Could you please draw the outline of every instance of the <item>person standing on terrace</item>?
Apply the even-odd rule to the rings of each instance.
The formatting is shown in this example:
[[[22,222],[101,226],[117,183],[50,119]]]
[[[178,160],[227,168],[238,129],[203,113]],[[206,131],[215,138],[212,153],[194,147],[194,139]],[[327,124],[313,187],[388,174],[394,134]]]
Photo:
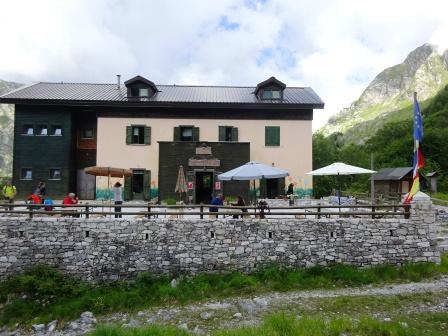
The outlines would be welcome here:
[[[114,202],[115,205],[121,205],[123,203],[123,199],[122,196],[123,190],[122,186],[120,182],[116,182],[112,188],[111,190],[113,194],[113,198]],[[115,208],[115,218],[122,218],[121,211],[121,207],[117,207],[117,206]]]
[[[14,199],[17,193],[16,187],[14,186],[10,180],[7,180],[5,185],[3,187],[2,192],[5,199],[8,203],[12,204],[14,203]],[[10,212],[12,209],[13,211],[13,207],[11,204],[9,207]]]

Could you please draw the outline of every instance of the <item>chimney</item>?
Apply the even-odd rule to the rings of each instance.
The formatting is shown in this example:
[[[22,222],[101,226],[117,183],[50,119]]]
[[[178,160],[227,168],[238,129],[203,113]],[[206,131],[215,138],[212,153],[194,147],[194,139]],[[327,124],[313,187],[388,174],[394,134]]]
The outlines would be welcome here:
[[[120,81],[121,77],[122,76],[118,74],[117,76],[116,74],[117,78],[117,89],[119,90],[121,85]]]

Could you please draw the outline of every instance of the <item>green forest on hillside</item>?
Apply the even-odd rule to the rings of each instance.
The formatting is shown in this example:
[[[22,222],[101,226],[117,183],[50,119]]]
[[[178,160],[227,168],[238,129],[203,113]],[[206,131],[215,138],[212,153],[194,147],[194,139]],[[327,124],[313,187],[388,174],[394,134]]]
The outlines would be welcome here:
[[[332,163],[338,161],[363,167],[370,168],[370,157],[372,152],[374,156],[374,165],[375,170],[388,167],[404,167],[412,165],[413,143],[413,126],[412,113],[410,112],[408,118],[404,120],[389,122],[380,127],[375,134],[362,145],[346,141],[342,133],[334,133],[327,137],[319,133],[313,135],[313,168],[316,169]],[[422,148],[426,163],[423,173],[436,170],[439,174],[438,191],[448,192],[448,85],[433,98],[426,102],[422,110],[424,133]],[[350,176],[342,178],[342,189],[347,190],[360,191],[364,192],[369,190],[369,176],[364,175]],[[336,177],[323,177],[314,177],[314,187],[315,197],[327,196],[336,185]]]

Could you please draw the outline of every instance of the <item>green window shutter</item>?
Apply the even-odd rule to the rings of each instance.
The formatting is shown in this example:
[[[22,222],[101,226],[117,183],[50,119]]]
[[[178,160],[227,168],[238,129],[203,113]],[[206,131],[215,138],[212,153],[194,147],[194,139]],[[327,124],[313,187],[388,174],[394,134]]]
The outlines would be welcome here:
[[[130,176],[126,176],[124,179],[124,198],[127,202],[128,201],[132,199],[132,177]]]
[[[237,142],[238,142],[238,129],[237,127],[233,127],[232,130],[232,141]]]
[[[194,127],[193,130],[193,141],[200,141],[200,136],[199,127]]]
[[[266,126],[265,129],[265,146],[280,146],[280,127],[278,126]]]
[[[131,126],[127,126],[126,129],[126,143],[127,145],[132,144],[132,128]]]
[[[225,135],[226,127],[224,126],[219,126],[219,140],[217,141],[225,141]]]
[[[273,128],[274,134],[274,141],[273,145],[276,146],[280,146],[280,127],[277,126]]]
[[[173,140],[174,141],[180,141],[181,139],[181,128],[179,127],[174,127]]]
[[[149,145],[151,144],[151,127],[147,126],[145,126],[144,131],[144,144]]]
[[[272,140],[271,137],[271,131],[270,127],[266,126],[265,129],[265,146],[270,146]]]
[[[144,200],[150,200],[151,198],[151,171],[147,170],[145,170],[144,175],[143,188],[143,192]]]

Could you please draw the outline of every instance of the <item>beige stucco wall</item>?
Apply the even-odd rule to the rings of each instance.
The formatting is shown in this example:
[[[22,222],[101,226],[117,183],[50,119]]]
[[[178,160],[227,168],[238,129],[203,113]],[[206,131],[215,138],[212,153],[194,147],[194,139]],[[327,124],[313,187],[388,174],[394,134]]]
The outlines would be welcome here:
[[[312,189],[312,178],[305,173],[312,170],[312,122],[308,120],[219,120],[165,119],[135,118],[98,118],[97,165],[125,168],[139,168],[151,170],[152,182],[153,186],[157,188],[158,168],[158,141],[173,141],[173,128],[180,125],[193,125],[200,128],[200,141],[218,141],[218,126],[233,126],[238,128],[240,142],[250,142],[251,159],[267,164],[273,164],[277,167],[290,171],[290,177],[286,179],[286,185],[293,181],[298,189]],[[151,126],[151,145],[126,145],[126,127],[133,124]],[[280,147],[265,147],[265,126],[280,126]]]

